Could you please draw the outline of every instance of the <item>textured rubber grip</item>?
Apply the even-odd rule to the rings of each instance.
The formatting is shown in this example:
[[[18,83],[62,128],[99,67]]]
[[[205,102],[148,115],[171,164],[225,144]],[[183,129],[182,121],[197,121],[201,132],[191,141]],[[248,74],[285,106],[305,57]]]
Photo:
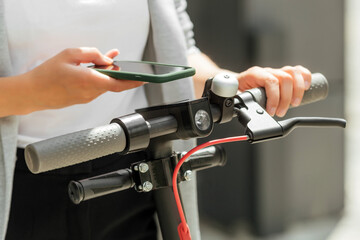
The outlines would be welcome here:
[[[116,123],[113,123],[108,125],[80,131],[56,137],[31,144],[27,145],[25,149],[25,157],[26,163],[30,171],[34,173],[39,173],[64,167],[77,164],[117,152],[120,152],[124,150],[126,145],[126,137],[124,132],[120,125]]]
[[[328,82],[324,75],[320,73],[316,73],[312,74],[312,79],[310,88],[306,91],[305,90],[304,95],[302,101],[300,105],[304,105],[306,104],[315,102],[326,98],[328,94],[329,88]],[[264,108],[265,108],[266,104],[266,96],[265,89],[263,88],[254,88],[256,89],[251,89],[246,91],[246,92],[250,92],[258,103]]]
[[[309,90],[305,91],[304,94],[301,104],[302,105],[315,102],[326,98],[328,94],[329,89],[329,85],[327,80],[323,74],[319,73],[316,73],[312,74],[312,81]]]

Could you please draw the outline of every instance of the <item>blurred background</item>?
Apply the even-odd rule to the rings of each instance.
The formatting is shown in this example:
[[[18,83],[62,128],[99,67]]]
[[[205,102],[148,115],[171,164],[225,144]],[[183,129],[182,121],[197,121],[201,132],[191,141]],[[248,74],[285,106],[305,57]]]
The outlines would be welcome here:
[[[221,66],[236,71],[242,71],[251,66],[280,67],[287,65],[302,65],[314,72],[322,72],[327,78],[331,87],[327,100],[290,110],[285,118],[296,116],[342,117],[347,119],[348,123],[346,130],[333,128],[311,129],[298,128],[284,139],[260,144],[227,144],[228,162],[225,167],[198,172],[199,192],[199,206],[201,222],[202,238],[207,240],[218,239],[296,239],[307,240],[332,239],[360,239],[360,188],[356,186],[360,181],[360,164],[357,160],[358,130],[360,131],[360,109],[357,105],[360,85],[357,76],[360,76],[360,14],[360,0],[300,0],[229,0],[225,1],[209,0],[188,1],[188,11],[193,21],[197,45]],[[229,125],[218,127],[209,138],[215,138],[244,133],[236,121]]]

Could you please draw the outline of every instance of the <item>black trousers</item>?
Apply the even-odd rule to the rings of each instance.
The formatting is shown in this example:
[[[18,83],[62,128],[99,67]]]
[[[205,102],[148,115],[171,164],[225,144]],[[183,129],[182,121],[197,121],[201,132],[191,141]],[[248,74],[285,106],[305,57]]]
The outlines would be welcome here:
[[[70,180],[78,180],[120,169],[129,167],[130,163],[144,159],[144,154],[133,154],[125,157],[115,154],[85,163],[36,175],[32,174],[27,168],[24,159],[24,149],[18,149],[17,155],[18,159],[16,165],[9,223],[7,231],[6,240],[62,240],[66,239],[87,240],[97,239],[101,240],[112,239],[156,239],[156,227],[153,216],[155,209],[151,193],[138,193],[132,189],[127,190],[83,202],[78,205],[73,204],[68,198],[67,187]]]

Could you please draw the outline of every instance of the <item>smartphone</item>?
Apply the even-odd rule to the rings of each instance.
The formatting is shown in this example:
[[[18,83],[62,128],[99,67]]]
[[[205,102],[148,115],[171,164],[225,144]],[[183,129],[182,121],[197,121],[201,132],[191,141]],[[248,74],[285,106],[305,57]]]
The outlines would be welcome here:
[[[195,69],[191,67],[168,64],[159,63],[155,62],[139,61],[114,61],[112,65],[93,65],[88,67],[95,69],[100,72],[116,79],[121,79],[141,81],[148,82],[156,83],[160,83],[167,82],[183,78],[193,76],[195,73]]]

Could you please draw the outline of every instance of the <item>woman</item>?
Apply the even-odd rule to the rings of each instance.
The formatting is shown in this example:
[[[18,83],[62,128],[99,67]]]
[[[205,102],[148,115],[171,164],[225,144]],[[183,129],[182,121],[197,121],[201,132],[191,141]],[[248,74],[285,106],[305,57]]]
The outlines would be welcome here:
[[[0,0],[0,87],[1,91],[0,106],[1,155],[0,180],[0,238],[5,238],[11,195],[12,199],[9,224],[6,239],[111,239],[116,236],[126,239],[153,239],[157,235],[152,217],[154,209],[150,195],[140,195],[127,192],[99,199],[77,206],[71,205],[66,198],[66,185],[69,180],[127,166],[132,159],[117,160],[117,155],[96,161],[35,176],[28,173],[23,160],[23,147],[28,143],[65,133],[106,124],[111,119],[149,104],[176,100],[193,97],[192,83],[189,79],[153,87],[137,82],[115,80],[90,69],[82,67],[80,63],[111,64],[112,60],[119,52],[115,48],[104,55],[100,53],[117,46],[121,53],[117,58],[131,60],[142,60],[145,51],[153,56],[152,60],[177,64],[189,64],[197,69],[197,74],[193,79],[199,93],[205,80],[219,72],[228,70],[220,69],[205,55],[194,46],[192,25],[185,11],[186,1],[125,1],[81,0],[69,1],[47,0],[20,1]],[[290,104],[295,105],[300,103],[304,90],[310,86],[310,72],[301,66],[276,69],[254,67],[242,73],[234,73],[239,81],[240,90],[261,86],[266,88],[268,97],[267,110],[271,115],[284,116]],[[14,180],[14,188],[11,192],[16,155],[17,159]],[[70,46],[95,46],[95,48],[67,48]]]

